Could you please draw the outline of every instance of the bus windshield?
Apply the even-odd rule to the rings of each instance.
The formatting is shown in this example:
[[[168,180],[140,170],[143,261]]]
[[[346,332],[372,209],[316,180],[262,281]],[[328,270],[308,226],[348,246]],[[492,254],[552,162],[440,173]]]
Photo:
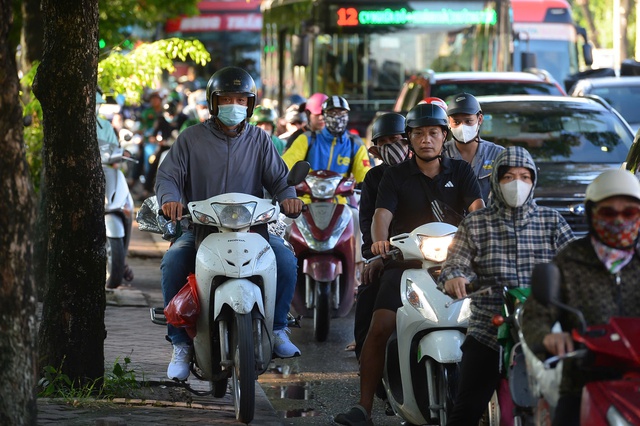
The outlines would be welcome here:
[[[410,75],[429,69],[437,71],[505,71],[511,70],[511,56],[509,50],[512,35],[510,17],[510,4],[508,0],[488,1],[468,0],[458,1],[438,0],[398,1],[274,0],[263,2],[263,36],[264,44],[262,74],[264,97],[278,103],[292,94],[307,96],[315,92],[343,95],[349,102],[352,110],[375,111],[391,108],[403,83]]]

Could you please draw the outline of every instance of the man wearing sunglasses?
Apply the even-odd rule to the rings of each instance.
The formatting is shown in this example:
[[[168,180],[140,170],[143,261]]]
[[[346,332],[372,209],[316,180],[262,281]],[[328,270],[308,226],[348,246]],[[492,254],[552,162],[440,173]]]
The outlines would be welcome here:
[[[625,170],[609,170],[600,175],[587,187],[585,205],[589,231],[585,237],[573,241],[553,259],[561,273],[561,302],[581,311],[588,325],[605,324],[612,315],[631,317],[640,317],[640,289],[638,278],[640,274],[639,236],[640,222],[640,184],[633,174]],[[523,333],[529,347],[543,347],[548,354],[540,354],[542,359],[547,355],[561,355],[574,350],[575,345],[568,331],[579,327],[577,316],[553,307],[544,307],[530,296],[525,303],[523,317]],[[581,390],[585,383],[594,379],[593,372],[589,373],[578,369],[575,361],[567,359],[563,364],[562,378],[553,425],[580,425]],[[558,318],[565,332],[551,333],[551,327]]]

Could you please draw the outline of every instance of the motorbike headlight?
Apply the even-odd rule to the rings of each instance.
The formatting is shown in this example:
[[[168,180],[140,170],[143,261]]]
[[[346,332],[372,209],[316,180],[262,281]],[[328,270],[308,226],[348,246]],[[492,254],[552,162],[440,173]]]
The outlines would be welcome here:
[[[319,199],[329,199],[333,197],[338,186],[343,177],[338,176],[327,178],[318,178],[314,176],[309,176],[306,178],[306,182],[310,189],[311,189],[312,197]]]
[[[438,318],[435,312],[428,301],[423,291],[411,279],[407,279],[406,286],[406,296],[408,303],[421,313],[424,318],[432,322],[436,323],[438,322]]]
[[[216,214],[220,221],[220,225],[226,228],[235,229],[245,228],[251,225],[253,216],[257,202],[249,202],[242,204],[234,204],[230,205],[213,203],[212,206]]]
[[[438,237],[429,237],[425,235],[418,235],[420,242],[420,249],[423,256],[426,260],[437,262],[442,262],[446,259],[449,245],[450,245],[453,239],[453,235],[449,235]]]
[[[618,410],[614,406],[610,406],[607,411],[606,418],[609,425],[614,426],[632,426],[632,424],[626,420]]]
[[[457,320],[458,323],[464,323],[468,321],[471,315],[471,311],[470,307],[471,299],[466,299],[460,303],[462,303],[462,304]]]
[[[198,211],[194,210],[193,215],[196,220],[202,224],[207,225],[217,225],[217,224],[216,220],[212,217],[208,215]]]

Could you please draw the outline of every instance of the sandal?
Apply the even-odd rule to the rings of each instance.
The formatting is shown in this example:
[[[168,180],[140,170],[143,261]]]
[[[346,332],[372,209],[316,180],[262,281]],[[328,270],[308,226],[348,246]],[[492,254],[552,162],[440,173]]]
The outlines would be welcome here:
[[[346,346],[344,350],[347,351],[355,351],[356,346],[356,342],[354,340],[347,345]]]
[[[372,426],[373,423],[364,407],[360,405],[355,405],[348,411],[344,413],[341,413],[335,416],[334,421],[339,424],[349,426]]]
[[[130,282],[134,279],[134,275],[132,270],[127,263],[125,266],[123,277],[125,281]]]

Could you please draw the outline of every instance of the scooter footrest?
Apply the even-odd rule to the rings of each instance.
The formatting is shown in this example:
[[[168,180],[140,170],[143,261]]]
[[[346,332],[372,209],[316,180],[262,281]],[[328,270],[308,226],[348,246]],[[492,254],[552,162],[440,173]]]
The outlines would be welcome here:
[[[166,326],[167,324],[166,318],[164,314],[164,308],[158,307],[154,307],[156,308],[150,308],[151,321],[155,324]]]

